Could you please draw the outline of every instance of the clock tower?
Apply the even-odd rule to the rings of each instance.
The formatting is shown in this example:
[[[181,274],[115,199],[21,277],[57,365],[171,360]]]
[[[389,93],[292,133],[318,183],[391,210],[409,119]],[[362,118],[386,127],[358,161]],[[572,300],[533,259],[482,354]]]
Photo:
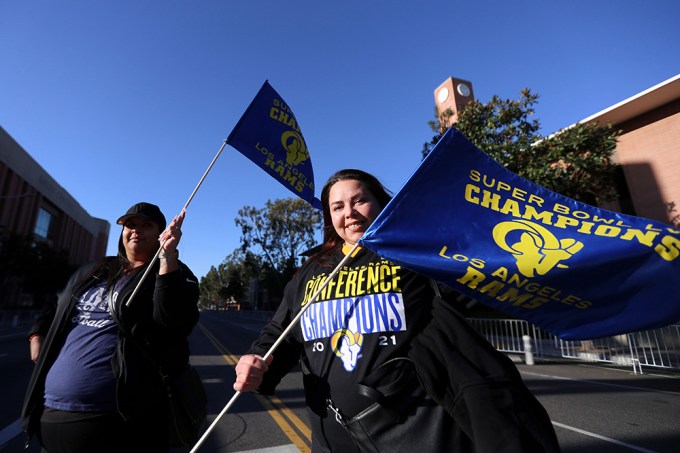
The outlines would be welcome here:
[[[453,114],[448,120],[447,124],[441,126],[447,128],[458,121],[458,115],[466,105],[474,99],[474,96],[471,82],[461,79],[450,77],[434,90],[434,96],[437,115],[439,119],[443,113],[450,109]]]

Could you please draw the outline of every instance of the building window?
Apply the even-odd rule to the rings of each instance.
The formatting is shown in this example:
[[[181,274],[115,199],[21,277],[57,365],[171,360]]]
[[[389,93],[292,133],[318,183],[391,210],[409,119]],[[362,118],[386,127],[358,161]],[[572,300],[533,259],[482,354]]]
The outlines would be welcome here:
[[[50,227],[52,220],[52,215],[47,211],[41,208],[39,210],[35,228],[34,233],[38,236],[47,240],[50,229]]]

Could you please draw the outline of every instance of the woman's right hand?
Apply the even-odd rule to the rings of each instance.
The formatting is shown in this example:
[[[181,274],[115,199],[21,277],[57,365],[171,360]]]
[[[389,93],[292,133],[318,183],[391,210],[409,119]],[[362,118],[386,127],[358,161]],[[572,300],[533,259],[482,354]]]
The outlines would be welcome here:
[[[261,356],[252,354],[248,354],[241,357],[235,368],[236,374],[236,379],[233,385],[234,390],[241,392],[256,390],[262,382],[264,374],[268,369],[268,365],[273,361],[273,356],[270,355],[265,362]]]
[[[42,345],[42,336],[38,335],[32,335],[29,341],[30,349],[30,357],[33,362],[37,362],[40,352]]]

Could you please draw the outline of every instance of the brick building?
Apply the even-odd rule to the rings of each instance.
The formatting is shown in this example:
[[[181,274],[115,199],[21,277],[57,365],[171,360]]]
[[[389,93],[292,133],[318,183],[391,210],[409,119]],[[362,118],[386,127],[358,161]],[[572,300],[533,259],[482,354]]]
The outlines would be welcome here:
[[[105,256],[109,236],[110,226],[109,222],[89,215],[72,196],[41,167],[4,129],[0,127],[0,250],[12,234],[32,237],[33,241],[45,243],[55,250],[67,250],[70,264],[77,266]],[[32,306],[31,295],[22,292],[20,281],[7,275],[0,275],[0,307]]]
[[[668,223],[680,224],[680,131],[680,74],[620,102],[581,121],[583,123],[613,124],[622,131],[617,144],[616,157],[622,166],[630,196],[631,214]],[[677,206],[677,212],[669,212],[667,206],[672,203]]]

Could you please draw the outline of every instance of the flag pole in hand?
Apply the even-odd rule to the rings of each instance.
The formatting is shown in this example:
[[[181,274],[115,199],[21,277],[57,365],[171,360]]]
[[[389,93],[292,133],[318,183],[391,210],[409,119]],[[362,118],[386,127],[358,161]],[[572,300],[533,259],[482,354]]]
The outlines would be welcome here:
[[[272,355],[275,350],[290,332],[297,324],[307,309],[315,302],[319,295],[325,288],[340,269],[354,253],[359,246],[357,242],[325,280],[311,297],[309,303],[303,306],[299,313],[293,318],[291,322],[274,343],[263,357],[265,361]],[[189,453],[196,453],[200,447],[220,420],[223,415],[227,413],[242,393],[243,392],[237,391],[236,392],[194,446]]]
[[[210,171],[219,156],[227,144],[227,140],[225,139],[222,145],[211,162],[186,202],[180,213],[185,212],[207,175]],[[156,252],[136,286],[130,297],[126,302],[126,306],[130,306],[130,305],[141,285],[144,281],[163,249],[164,241]]]

